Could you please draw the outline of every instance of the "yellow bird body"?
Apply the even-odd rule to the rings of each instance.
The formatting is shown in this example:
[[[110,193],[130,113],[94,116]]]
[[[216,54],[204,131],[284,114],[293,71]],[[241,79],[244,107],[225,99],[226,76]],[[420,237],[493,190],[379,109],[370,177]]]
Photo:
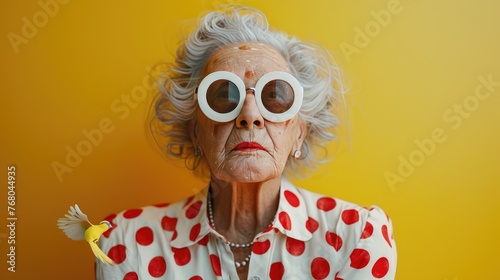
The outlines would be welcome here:
[[[103,233],[107,231],[109,228],[107,224],[101,222],[101,223],[97,225],[93,225],[86,229],[85,232],[84,237],[87,242],[97,242]]]
[[[76,240],[84,240],[88,242],[95,256],[104,263],[110,265],[115,265],[115,262],[108,257],[98,246],[97,243],[103,233],[113,226],[107,221],[101,221],[97,226],[90,223],[86,215],[79,209],[78,205],[70,206],[70,209],[64,218],[58,219],[58,227],[63,230],[66,235],[71,239]]]

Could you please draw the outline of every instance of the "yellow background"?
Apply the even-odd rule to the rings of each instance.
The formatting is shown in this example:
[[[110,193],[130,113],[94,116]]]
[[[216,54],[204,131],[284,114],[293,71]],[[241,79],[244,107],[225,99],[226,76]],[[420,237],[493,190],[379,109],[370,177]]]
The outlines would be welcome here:
[[[318,42],[330,50],[342,66],[351,89],[348,99],[351,143],[343,136],[335,159],[298,184],[309,189],[365,205],[377,204],[393,218],[399,258],[397,279],[437,279],[442,280],[499,279],[500,254],[499,229],[500,134],[500,70],[499,3],[495,1],[414,1],[406,0],[346,1],[253,0],[240,2],[265,11],[272,26],[307,40]],[[87,244],[68,240],[56,226],[56,221],[76,202],[95,223],[107,215],[121,210],[155,203],[176,201],[197,191],[205,183],[195,178],[178,163],[173,163],[164,158],[147,138],[144,124],[150,97],[125,103],[148,76],[146,68],[172,59],[178,41],[189,31],[200,13],[227,1],[65,1],[48,15],[37,1],[2,1],[0,5],[1,33],[0,45],[2,70],[0,88],[1,95],[0,198],[0,279],[93,279],[93,258]],[[7,168],[10,164],[17,167],[16,179],[16,273],[7,272]],[[67,147],[85,149],[83,130],[94,131],[104,119],[114,129],[103,137],[82,160],[59,180],[52,167],[53,161],[66,165]],[[496,87],[481,88],[479,77],[496,81]],[[13,33],[24,38],[24,42],[14,47],[8,36]],[[38,24],[35,30],[24,30],[24,19]],[[468,109],[461,115],[453,110],[465,102]],[[386,178],[388,172],[401,178],[391,184]],[[427,155],[415,142],[427,143]],[[442,134],[430,143],[435,129]],[[482,95],[480,101],[474,94],[478,86]],[[407,160],[413,167],[400,167]]]

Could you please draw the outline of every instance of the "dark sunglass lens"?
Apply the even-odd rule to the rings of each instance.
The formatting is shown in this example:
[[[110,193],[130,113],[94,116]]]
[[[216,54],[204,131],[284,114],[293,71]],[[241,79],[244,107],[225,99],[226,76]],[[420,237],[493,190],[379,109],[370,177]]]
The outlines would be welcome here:
[[[262,102],[265,108],[269,111],[273,113],[281,113],[285,112],[290,109],[293,104],[294,100],[294,93],[292,88],[287,82],[280,80],[274,80],[267,83],[264,87],[262,91]]]
[[[215,111],[219,113],[227,113],[233,111],[237,106],[239,102],[240,98],[240,94],[237,86],[233,83],[227,80],[217,80],[211,84],[208,88],[207,93],[207,102],[210,107]]]

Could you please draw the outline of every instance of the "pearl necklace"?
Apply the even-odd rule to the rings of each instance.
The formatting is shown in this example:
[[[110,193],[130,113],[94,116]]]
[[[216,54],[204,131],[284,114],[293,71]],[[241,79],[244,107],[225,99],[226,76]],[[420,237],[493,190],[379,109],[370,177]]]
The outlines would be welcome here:
[[[214,222],[212,203],[212,195],[210,191],[209,190],[208,197],[208,210],[209,220],[211,225],[214,230],[216,230],[215,221]],[[253,246],[253,241],[249,243],[245,244],[239,244],[231,242],[230,241],[226,239],[226,240],[230,246],[231,247],[241,249],[245,249],[250,247]],[[251,256],[249,253],[248,257],[247,255],[244,260],[240,262],[235,261],[235,264],[237,268],[244,267],[248,264]]]

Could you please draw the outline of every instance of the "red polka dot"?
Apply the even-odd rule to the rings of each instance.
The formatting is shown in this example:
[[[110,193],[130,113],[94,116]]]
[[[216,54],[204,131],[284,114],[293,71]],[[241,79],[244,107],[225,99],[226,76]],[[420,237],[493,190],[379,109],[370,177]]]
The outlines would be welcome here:
[[[283,264],[280,262],[276,262],[272,264],[270,268],[270,271],[269,275],[271,280],[281,280],[284,274],[285,269],[284,268]]]
[[[323,198],[318,199],[317,204],[317,208],[324,211],[329,211],[336,207],[336,201],[332,198],[327,197],[323,197]]]
[[[166,216],[165,215],[162,219],[161,224],[162,228],[167,231],[174,231],[176,227],[177,221],[178,220],[177,218],[173,218]]]
[[[133,272],[129,272],[126,274],[125,275],[123,279],[124,280],[137,280],[139,279],[137,273],[132,271]]]
[[[170,203],[159,203],[161,204],[156,204],[153,206],[160,208],[162,208],[170,205]]]
[[[123,262],[126,258],[126,247],[123,245],[119,244],[111,248],[108,253],[108,257],[112,259],[116,264],[119,264]]]
[[[203,280],[203,278],[197,275],[195,276],[194,276],[188,279],[191,280]]]
[[[202,203],[202,201],[198,201],[190,205],[188,209],[187,209],[185,214],[188,219],[192,219],[196,217],[198,214],[200,210]]]
[[[345,224],[350,225],[355,223],[359,221],[359,214],[357,210],[353,209],[347,209],[349,210],[344,210],[342,213],[342,220],[343,220]]]
[[[339,251],[341,248],[343,244],[343,241],[341,237],[336,234],[337,233],[327,231],[325,237],[327,243],[331,246],[337,251]]]
[[[178,234],[177,231],[174,231],[171,239],[172,241],[176,239]]]
[[[314,219],[310,217],[309,218],[306,222],[306,226],[307,230],[313,233],[318,229],[319,223]]]
[[[302,241],[287,237],[286,240],[286,248],[289,253],[294,256],[299,256],[304,252],[305,248],[305,243]]]
[[[384,257],[380,257],[375,263],[372,269],[372,275],[376,278],[381,278],[385,276],[389,270],[389,261]]]
[[[365,267],[369,262],[370,261],[370,257],[369,252],[363,249],[354,249],[350,256],[350,262],[351,260],[350,266],[356,269],[361,269]]]
[[[280,212],[279,215],[279,220],[282,225],[284,229],[289,230],[291,230],[292,225],[291,222],[290,216],[285,212]]]
[[[372,235],[373,231],[373,227],[371,223],[367,222],[365,226],[365,228],[361,236],[361,239],[365,239],[370,237]]]
[[[261,255],[266,253],[270,247],[270,245],[271,245],[269,240],[264,240],[266,241],[258,241],[254,242],[253,249],[252,248],[253,253]]]
[[[300,202],[297,196],[292,192],[288,190],[285,190],[284,193],[284,195],[289,204],[294,207],[298,207],[300,203]]]
[[[112,228],[109,228],[105,233],[104,231],[103,235],[105,238],[109,238],[109,237],[111,233],[116,227],[117,226],[112,224]]]
[[[198,242],[199,246],[200,245],[206,246],[208,244],[209,240],[209,236],[208,234],[206,235],[201,239]]]
[[[211,254],[210,257],[211,264],[215,275],[217,276],[221,276],[221,271],[220,258],[215,255]]]
[[[153,277],[158,278],[164,275],[167,267],[165,259],[161,256],[158,256],[154,258],[149,262],[148,269],[149,274]]]
[[[333,280],[345,280],[342,278],[338,277],[339,272],[337,272],[335,276],[335,279]]]
[[[197,238],[200,232],[201,228],[201,224],[199,223],[198,223],[194,225],[190,231],[190,236],[189,236],[191,241],[195,241]]]
[[[327,260],[321,257],[314,258],[311,264],[311,273],[313,278],[316,279],[324,279],[327,277],[330,272],[330,266]]]
[[[183,248],[174,248],[172,247],[173,256],[176,264],[180,266],[186,265],[186,264],[190,262],[191,258],[191,255],[189,250],[187,247]]]
[[[113,223],[113,221],[116,217],[116,214],[112,214],[103,219],[104,220],[108,221],[112,226],[112,227],[103,233],[103,236],[108,239],[111,233],[116,227],[117,225]]]
[[[392,248],[392,246],[391,242],[389,238],[388,231],[388,229],[386,225],[383,225],[381,229],[382,233],[383,236],[386,241],[391,248]]]
[[[131,209],[124,212],[123,217],[127,219],[130,219],[138,217],[143,211],[143,209]]]
[[[136,233],[136,237],[135,235],[136,241],[137,243],[144,246],[150,245],[153,241],[154,237],[153,235],[153,231],[148,227],[142,227],[144,228],[140,228]]]

